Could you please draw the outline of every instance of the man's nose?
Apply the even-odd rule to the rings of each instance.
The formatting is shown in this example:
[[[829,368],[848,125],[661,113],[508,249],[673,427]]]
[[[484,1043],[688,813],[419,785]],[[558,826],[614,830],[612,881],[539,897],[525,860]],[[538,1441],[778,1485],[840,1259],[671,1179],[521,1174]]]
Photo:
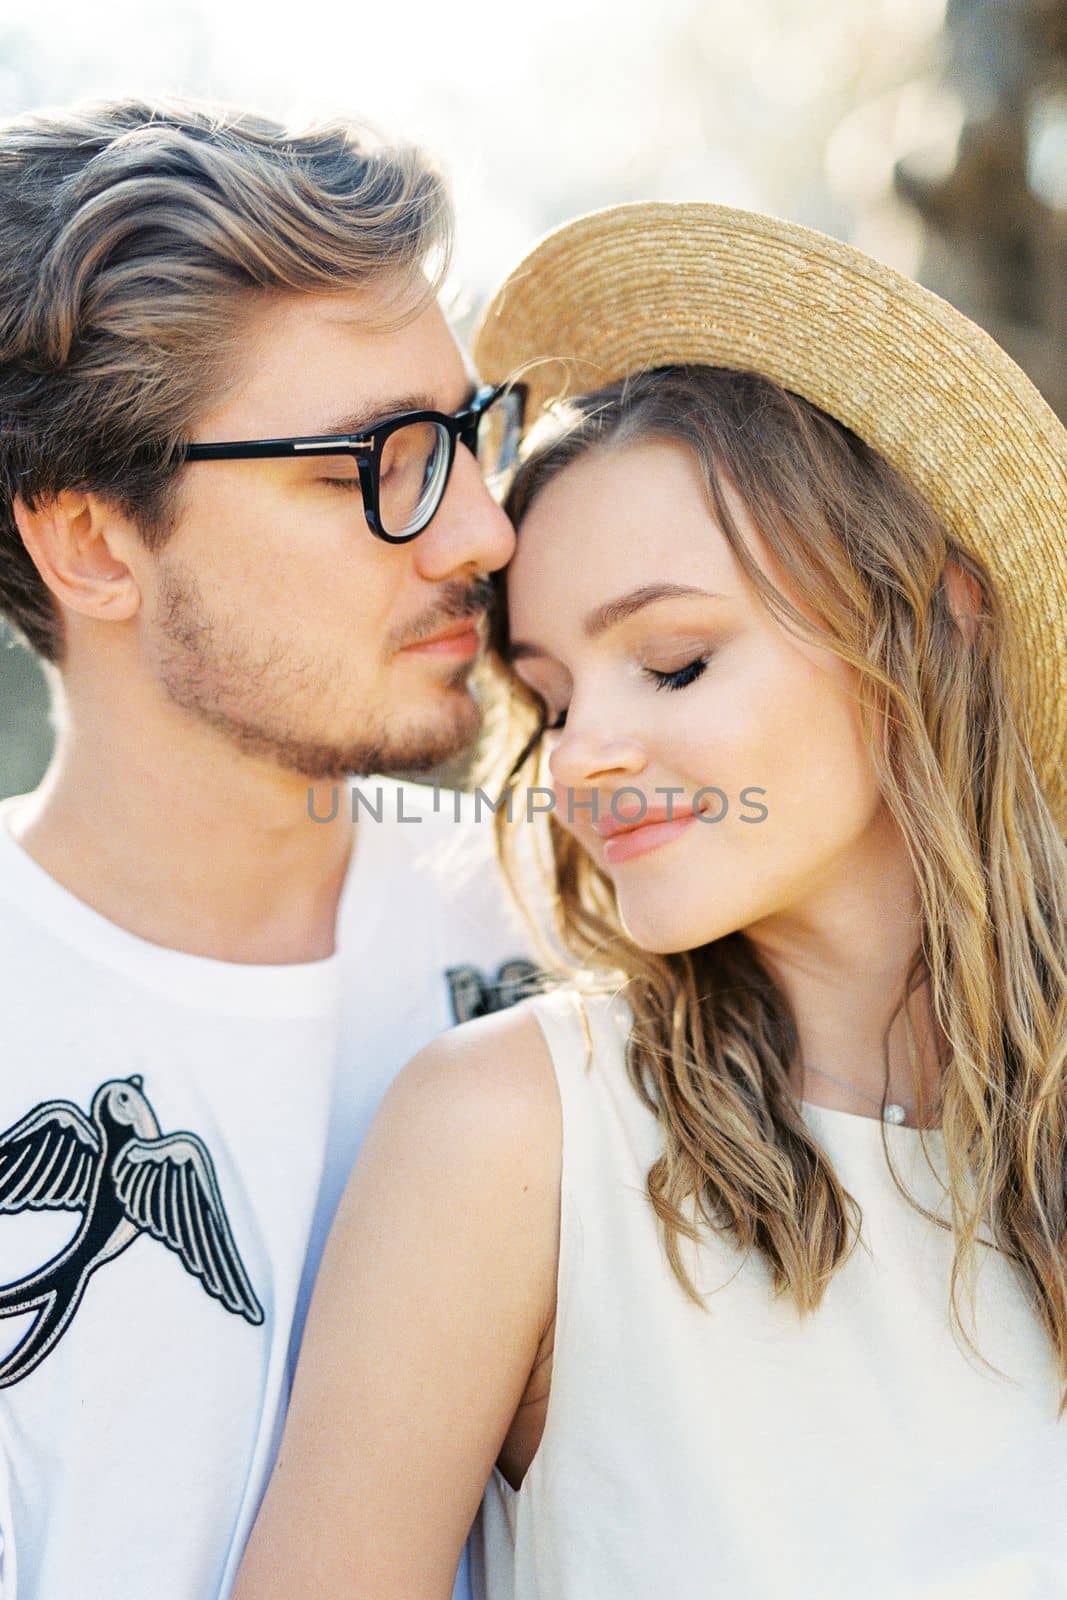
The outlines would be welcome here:
[[[427,528],[414,542],[415,565],[420,575],[429,582],[439,582],[462,573],[490,572],[505,566],[515,551],[515,533],[508,518],[489,492],[476,459],[462,443],[458,443],[449,483],[441,504]]]

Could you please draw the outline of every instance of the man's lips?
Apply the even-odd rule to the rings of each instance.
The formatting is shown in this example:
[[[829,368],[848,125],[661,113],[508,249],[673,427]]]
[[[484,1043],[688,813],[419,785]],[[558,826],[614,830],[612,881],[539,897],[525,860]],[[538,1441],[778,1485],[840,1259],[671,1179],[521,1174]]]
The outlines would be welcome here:
[[[594,830],[605,840],[649,826],[668,821],[682,820],[694,814],[692,803],[680,801],[669,808],[665,806],[649,806],[641,815],[620,819],[612,812],[599,816],[593,824]]]
[[[404,648],[407,652],[439,648],[460,648],[465,644],[472,648],[481,646],[484,623],[484,613],[465,617],[431,634],[419,639]]]

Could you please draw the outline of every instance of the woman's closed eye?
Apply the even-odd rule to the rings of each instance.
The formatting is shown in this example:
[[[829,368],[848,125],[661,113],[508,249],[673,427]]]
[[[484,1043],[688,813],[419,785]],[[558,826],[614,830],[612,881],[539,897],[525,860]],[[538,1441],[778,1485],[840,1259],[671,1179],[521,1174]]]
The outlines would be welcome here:
[[[710,655],[706,654],[695,658],[679,668],[672,671],[664,671],[645,666],[641,670],[653,683],[656,689],[679,690],[686,688],[702,676],[710,660]],[[566,723],[567,712],[565,707],[551,723],[546,720],[543,732],[561,731]],[[549,714],[546,708],[546,719]]]
[[[705,654],[692,660],[680,668],[667,672],[647,667],[642,669],[655,682],[657,689],[680,690],[695,682],[704,672],[711,657]]]

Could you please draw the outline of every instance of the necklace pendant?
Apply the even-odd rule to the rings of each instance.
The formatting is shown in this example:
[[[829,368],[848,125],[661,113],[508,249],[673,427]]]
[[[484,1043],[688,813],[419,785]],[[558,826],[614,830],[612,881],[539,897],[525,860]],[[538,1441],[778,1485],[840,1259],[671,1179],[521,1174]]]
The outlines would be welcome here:
[[[895,1103],[890,1103],[885,1106],[883,1114],[883,1120],[888,1123],[895,1124],[903,1124],[906,1120],[906,1110],[902,1105]]]

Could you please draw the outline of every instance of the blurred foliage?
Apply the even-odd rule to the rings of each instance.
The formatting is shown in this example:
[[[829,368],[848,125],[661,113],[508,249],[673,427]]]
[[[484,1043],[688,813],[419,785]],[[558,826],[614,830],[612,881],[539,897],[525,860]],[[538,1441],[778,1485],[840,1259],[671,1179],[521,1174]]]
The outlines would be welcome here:
[[[29,649],[15,641],[10,631],[0,622],[0,797],[25,792],[36,785],[43,773],[51,748],[51,729],[48,718],[49,699],[46,684],[35,656]]]
[[[919,277],[983,325],[1022,365],[1061,417],[1067,416],[1067,0],[950,0],[946,13],[944,82],[959,98],[962,114],[958,137],[948,150],[918,150],[904,157],[896,167],[896,188],[924,220],[924,245],[918,266]]]

